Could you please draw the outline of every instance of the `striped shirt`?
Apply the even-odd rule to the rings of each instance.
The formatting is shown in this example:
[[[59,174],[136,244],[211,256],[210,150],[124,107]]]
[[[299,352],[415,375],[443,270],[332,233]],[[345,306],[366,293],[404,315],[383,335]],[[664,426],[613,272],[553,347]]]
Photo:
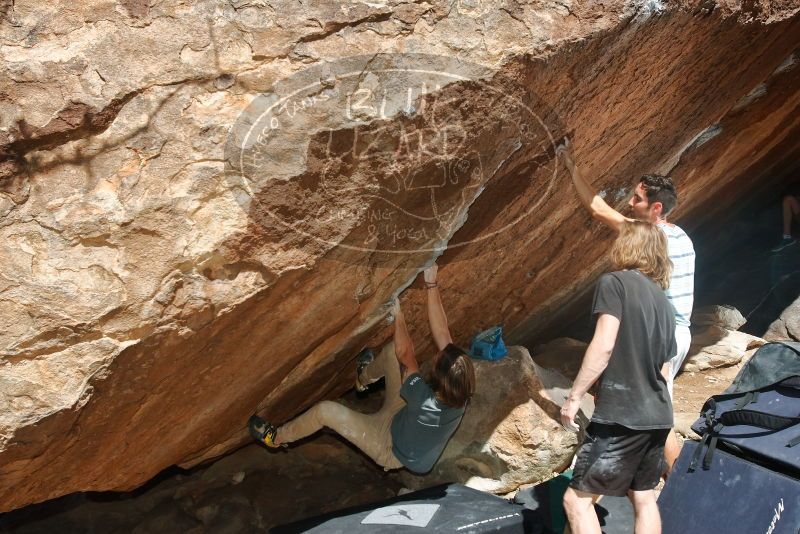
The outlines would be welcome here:
[[[677,226],[660,223],[656,225],[664,232],[668,239],[668,254],[673,263],[673,271],[666,294],[675,311],[676,326],[689,326],[693,303],[695,258],[695,254],[692,242],[686,233]]]

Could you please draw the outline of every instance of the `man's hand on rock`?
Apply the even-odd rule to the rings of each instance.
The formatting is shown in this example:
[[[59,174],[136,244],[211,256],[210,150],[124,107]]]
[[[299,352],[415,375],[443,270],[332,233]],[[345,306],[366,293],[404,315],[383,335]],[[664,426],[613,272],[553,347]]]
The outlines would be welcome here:
[[[561,423],[567,431],[578,432],[580,429],[574,420],[580,407],[580,400],[575,400],[568,397],[561,409]]]
[[[571,170],[574,166],[574,156],[572,146],[569,138],[565,137],[562,142],[556,148],[555,152],[557,157],[560,158],[566,167]]]

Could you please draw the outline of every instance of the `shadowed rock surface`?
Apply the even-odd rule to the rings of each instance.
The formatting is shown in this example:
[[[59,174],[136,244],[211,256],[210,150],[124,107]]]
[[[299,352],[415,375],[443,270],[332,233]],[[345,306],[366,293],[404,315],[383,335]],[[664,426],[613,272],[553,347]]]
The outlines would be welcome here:
[[[280,423],[321,399],[337,397],[351,386],[352,359],[361,347],[386,338],[385,302],[408,285],[446,242],[452,245],[440,259],[442,292],[454,335],[463,344],[480,328],[503,321],[511,342],[530,341],[580,312],[576,304],[604,267],[610,234],[585,215],[566,176],[552,158],[552,142],[570,132],[582,171],[613,205],[623,206],[634,178],[646,172],[671,173],[684,200],[675,220],[689,230],[727,211],[751,190],[782,179],[777,170],[799,157],[798,3],[614,2],[604,4],[422,3],[381,2],[346,5],[199,1],[188,3],[17,1],[3,14],[0,50],[5,75],[0,83],[0,300],[0,511],[78,491],[133,489],[170,465],[192,466],[246,443],[245,422],[254,409]],[[483,66],[482,77],[417,88],[407,109],[390,102],[386,116],[354,99],[328,130],[299,130],[275,142],[297,158],[268,160],[288,182],[269,172],[232,176],[226,143],[239,117],[261,92],[305,69],[378,53],[430,53]],[[377,241],[403,245],[405,253],[381,255],[368,247],[344,247],[369,240],[371,219],[387,212],[386,198],[371,193],[398,174],[392,207],[422,220],[416,234],[386,225]],[[421,356],[430,356],[421,291],[415,285],[402,296]],[[461,151],[448,152],[447,124],[457,124]],[[541,122],[520,118],[509,102],[528,104]],[[269,188],[249,188],[253,177],[271,180]],[[374,78],[365,75],[355,88],[368,88]]]

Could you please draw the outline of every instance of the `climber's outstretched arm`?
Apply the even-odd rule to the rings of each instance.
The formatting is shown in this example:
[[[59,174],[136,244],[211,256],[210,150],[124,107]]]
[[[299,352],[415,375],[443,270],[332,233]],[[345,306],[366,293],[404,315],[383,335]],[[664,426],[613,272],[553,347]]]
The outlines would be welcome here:
[[[439,351],[443,350],[448,344],[452,343],[452,339],[437,284],[438,266],[434,264],[424,271],[424,278],[427,296],[427,307],[430,329],[436,345]]]
[[[396,298],[394,302],[393,313],[395,320],[394,341],[394,345],[396,357],[401,366],[401,373],[403,381],[409,375],[419,371],[419,367],[415,357],[413,342],[409,334],[405,319],[400,304],[399,299]]]

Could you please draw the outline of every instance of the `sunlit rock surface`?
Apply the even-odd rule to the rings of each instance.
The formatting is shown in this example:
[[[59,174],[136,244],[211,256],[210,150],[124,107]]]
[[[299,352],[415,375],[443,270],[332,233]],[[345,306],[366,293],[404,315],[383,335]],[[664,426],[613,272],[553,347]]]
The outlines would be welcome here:
[[[280,423],[323,398],[336,397],[352,385],[352,358],[361,346],[386,338],[385,304],[448,244],[441,260],[441,287],[454,335],[463,344],[482,327],[503,321],[512,342],[529,341],[575,312],[570,306],[604,269],[610,233],[589,220],[551,150],[554,141],[570,133],[581,169],[606,199],[622,208],[635,177],[646,172],[672,173],[684,200],[675,217],[687,230],[728,210],[771,170],[798,158],[799,94],[797,2],[612,2],[603,4],[490,2],[362,3],[215,2],[151,4],[134,0],[81,2],[19,0],[2,4],[0,113],[0,511],[80,490],[131,490],[171,464],[189,466],[229,451],[248,440],[243,426],[254,409]],[[416,284],[402,295],[420,354],[428,357],[422,292]],[[271,87],[293,88],[304,80],[306,93],[269,113]]]

